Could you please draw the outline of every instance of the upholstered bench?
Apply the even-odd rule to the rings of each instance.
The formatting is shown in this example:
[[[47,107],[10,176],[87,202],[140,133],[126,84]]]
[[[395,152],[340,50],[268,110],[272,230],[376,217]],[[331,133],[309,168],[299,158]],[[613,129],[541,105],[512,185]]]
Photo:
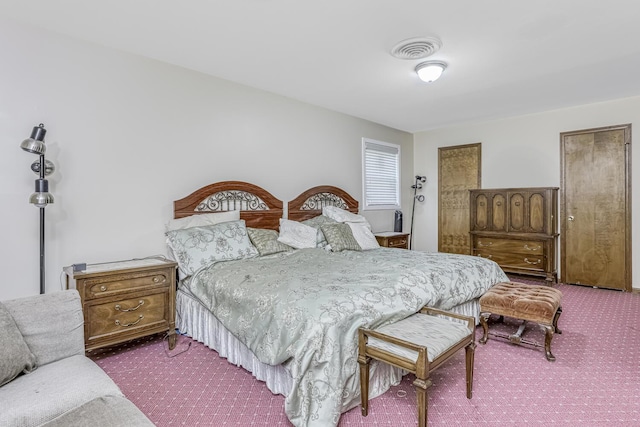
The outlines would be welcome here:
[[[363,328],[359,329],[359,347],[358,362],[360,366],[361,406],[362,416],[368,416],[369,362],[374,359],[401,368],[415,374],[416,378],[413,383],[416,387],[418,411],[418,427],[427,427],[427,389],[431,384],[429,377],[430,373],[456,354],[459,349],[466,348],[466,390],[467,398],[472,398],[475,337],[475,321],[473,317],[460,315],[440,310],[425,307],[419,312],[395,323],[383,326],[374,330]],[[439,316],[443,316],[461,320],[452,320]]]
[[[561,303],[562,293],[553,287],[530,285],[513,282],[504,282],[496,285],[489,289],[480,299],[480,321],[484,333],[480,343],[485,344],[488,339],[489,332],[488,323],[489,318],[492,314],[501,316],[501,320],[504,316],[523,320],[517,332],[510,335],[498,332],[492,332],[491,335],[507,339],[514,344],[529,344],[539,348],[543,346],[537,342],[527,340],[522,337],[527,322],[537,323],[545,332],[545,354],[548,361],[556,361],[551,351],[551,344],[554,333],[561,333],[557,324],[562,311]]]

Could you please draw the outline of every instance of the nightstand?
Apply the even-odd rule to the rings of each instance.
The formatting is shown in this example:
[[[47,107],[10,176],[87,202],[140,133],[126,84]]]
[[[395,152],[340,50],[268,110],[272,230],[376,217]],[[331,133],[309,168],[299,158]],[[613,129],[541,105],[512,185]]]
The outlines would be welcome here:
[[[78,290],[82,303],[84,319],[85,350],[90,351],[98,348],[121,343],[132,339],[163,332],[168,332],[169,349],[174,349],[176,340],[175,323],[176,262],[168,260],[150,258],[108,263],[87,265],[86,270],[74,271],[72,265],[63,269],[67,279],[67,288]]]
[[[393,232],[381,232],[379,233],[375,233],[375,236],[380,246],[393,248],[409,249],[409,233]]]

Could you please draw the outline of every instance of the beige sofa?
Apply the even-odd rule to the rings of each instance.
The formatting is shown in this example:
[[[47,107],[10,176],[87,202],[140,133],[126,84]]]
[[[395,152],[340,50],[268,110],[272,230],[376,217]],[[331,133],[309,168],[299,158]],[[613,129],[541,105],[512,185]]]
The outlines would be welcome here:
[[[98,365],[85,356],[83,317],[79,295],[75,289],[0,302],[0,400],[2,408],[0,412],[0,426],[23,427],[37,426],[58,427],[67,426],[133,427],[154,425],[134,404],[127,400],[117,386]]]

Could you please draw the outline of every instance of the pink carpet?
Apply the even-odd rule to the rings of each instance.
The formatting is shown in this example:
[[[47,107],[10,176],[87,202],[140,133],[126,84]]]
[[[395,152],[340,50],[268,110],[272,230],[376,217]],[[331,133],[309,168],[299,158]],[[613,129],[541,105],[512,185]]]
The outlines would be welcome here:
[[[553,338],[552,349],[557,362],[547,362],[542,349],[531,349],[490,338],[486,345],[478,344],[476,351],[473,400],[465,399],[464,351],[432,374],[433,386],[429,388],[428,422],[430,426],[496,425],[623,426],[640,425],[640,295],[561,284],[557,286],[563,293],[563,313],[559,321],[560,334]],[[170,352],[159,335],[96,351],[91,356],[120,387],[124,393],[158,426],[291,426],[283,410],[284,397],[271,393],[262,382],[255,380],[247,371],[229,364],[215,352],[184,336],[179,337],[176,349]],[[412,426],[417,424],[413,378],[408,374],[401,383],[370,403],[369,417],[361,417],[359,406],[341,416],[340,426]],[[543,342],[544,334],[534,325],[528,327],[525,336]],[[495,328],[517,327],[507,324]],[[483,335],[478,327],[477,339]]]

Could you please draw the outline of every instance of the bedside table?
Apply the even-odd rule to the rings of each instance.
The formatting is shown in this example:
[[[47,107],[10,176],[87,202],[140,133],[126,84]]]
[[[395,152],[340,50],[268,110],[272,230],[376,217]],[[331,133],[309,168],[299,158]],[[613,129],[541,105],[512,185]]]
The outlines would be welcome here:
[[[88,265],[84,271],[74,271],[72,266],[63,268],[68,289],[77,289],[81,297],[84,319],[85,350],[90,351],[95,349],[120,343],[137,338],[162,332],[169,332],[169,349],[174,349],[176,340],[175,325],[176,262],[168,260],[149,258],[109,263]]]
[[[408,249],[409,241],[409,233],[393,232],[382,232],[380,233],[376,233],[374,234],[380,246],[394,248]]]

